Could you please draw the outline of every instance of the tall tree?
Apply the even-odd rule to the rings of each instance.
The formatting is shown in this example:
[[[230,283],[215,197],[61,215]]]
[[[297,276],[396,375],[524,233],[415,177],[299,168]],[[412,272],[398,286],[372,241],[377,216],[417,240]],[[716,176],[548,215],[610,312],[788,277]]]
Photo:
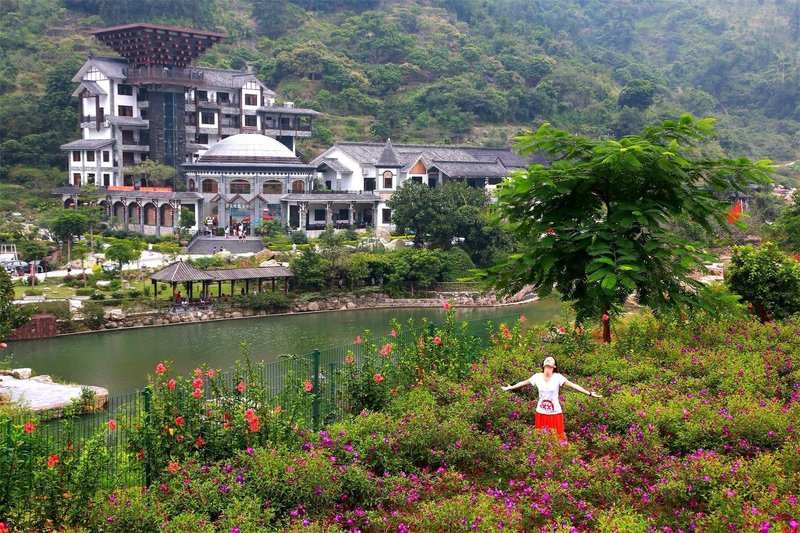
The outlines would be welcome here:
[[[151,181],[157,185],[164,185],[176,175],[176,168],[154,161],[156,160],[147,159],[138,165],[123,168],[122,172],[126,175],[138,176],[142,176],[144,180],[145,186],[151,186]]]
[[[51,229],[56,236],[61,240],[67,242],[67,261],[71,262],[71,245],[73,237],[82,235],[88,227],[89,221],[84,213],[70,209],[61,210],[51,225]]]
[[[15,297],[12,283],[10,278],[4,269],[0,269],[0,341],[4,340],[12,331],[25,323],[29,318],[29,312],[24,308],[13,303]]]
[[[678,121],[670,120],[618,140],[592,140],[544,125],[537,132],[519,137],[518,148],[524,153],[542,152],[553,158],[550,166],[535,165],[513,177],[498,190],[497,220],[507,225],[517,240],[518,249],[493,270],[493,283],[506,293],[530,284],[542,296],[558,290],[564,301],[574,302],[578,323],[591,319],[602,319],[604,341],[610,342],[610,321],[632,294],[641,304],[655,307],[699,304],[694,291],[701,285],[688,274],[701,269],[709,257],[696,244],[672,231],[667,223],[681,215],[709,233],[726,226],[724,216],[730,206],[723,196],[733,191],[743,191],[752,183],[767,184],[772,171],[768,161],[751,162],[747,159],[710,159],[697,154],[696,145],[714,136],[713,119],[697,120],[686,114]]]
[[[121,240],[110,245],[105,251],[105,255],[109,260],[117,262],[119,266],[120,281],[123,281],[123,268],[126,263],[130,263],[136,260],[140,257],[140,250],[132,242]]]

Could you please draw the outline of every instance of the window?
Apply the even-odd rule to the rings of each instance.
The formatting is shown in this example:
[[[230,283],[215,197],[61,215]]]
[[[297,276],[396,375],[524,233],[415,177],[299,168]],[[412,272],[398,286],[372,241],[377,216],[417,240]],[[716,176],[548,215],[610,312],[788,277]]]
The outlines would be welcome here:
[[[245,115],[245,126],[248,127],[257,127],[257,117],[254,115]]]
[[[196,90],[196,99],[199,101],[207,101],[208,99],[208,92],[206,91],[202,91],[198,90],[197,92]]]
[[[106,163],[109,162],[110,162],[110,152],[106,150],[105,149],[102,153],[102,161]]]
[[[197,143],[207,145],[209,142],[209,138],[208,134],[197,134],[196,139]]]
[[[422,184],[422,180],[423,180],[422,176],[412,176],[412,178],[411,178],[414,183]]]
[[[86,161],[89,162],[94,162],[95,160],[95,152],[93,151],[87,151],[86,154]]]
[[[132,85],[128,84],[118,84],[117,87],[117,94],[119,95],[123,95],[132,96],[133,94],[133,89]]]
[[[79,151],[73,151],[72,154],[72,161],[75,162],[80,162],[81,160],[81,152]]]
[[[275,180],[271,180],[263,183],[263,191],[262,189],[263,194],[281,194],[283,191],[282,182]]]
[[[229,93],[225,92],[218,92],[217,95],[218,102],[223,103],[228,103],[230,102]]]
[[[216,118],[215,113],[211,112],[202,112],[201,115],[201,124],[210,125],[214,125],[216,122]]]
[[[235,180],[230,183],[230,194],[250,194],[251,186],[249,182],[244,180]]]
[[[118,108],[118,116],[123,117],[133,117],[133,107],[131,106],[119,105]]]
[[[324,222],[326,219],[326,210],[324,209],[315,209],[314,212],[314,217],[315,221],[320,221]]]
[[[383,172],[383,188],[386,189],[392,189],[393,187],[393,175],[392,171],[388,170],[387,170]]]
[[[110,186],[111,184],[111,175],[108,173],[104,173],[103,176],[103,186],[106,187]]]
[[[434,188],[436,187],[437,179],[436,177],[429,177],[428,179],[428,183],[429,187]]]
[[[196,189],[196,183],[194,179],[189,179],[188,181],[187,188],[189,192],[194,192]]]
[[[326,180],[325,183],[325,189],[330,190],[332,190],[332,181],[330,180]]]
[[[292,192],[295,193],[303,193],[304,191],[304,182],[299,180],[292,182]]]
[[[382,210],[382,216],[383,224],[390,224],[391,222],[391,209],[385,208],[383,209]]]
[[[140,111],[140,118],[143,120],[148,120],[148,111],[147,109],[143,109],[141,110]]]
[[[95,174],[93,173],[88,173],[87,176],[87,184],[94,184],[95,182]]]
[[[376,188],[376,179],[374,178],[364,178],[364,190],[367,191],[374,191]]]
[[[258,106],[258,95],[254,94],[245,94],[245,105],[250,106]]]
[[[134,136],[133,131],[129,130],[123,130],[122,133],[122,144],[131,145],[136,143],[135,139],[134,141]]]
[[[338,211],[338,220],[343,221],[345,221],[349,219],[349,209],[347,208],[340,208]]]
[[[73,185],[78,186],[82,185],[81,184],[81,174],[79,173],[74,173],[73,176]]]
[[[133,152],[123,152],[123,165],[125,166],[136,165],[135,161],[134,154]]]
[[[210,179],[206,179],[202,181],[202,193],[218,193],[218,183],[214,180]]]

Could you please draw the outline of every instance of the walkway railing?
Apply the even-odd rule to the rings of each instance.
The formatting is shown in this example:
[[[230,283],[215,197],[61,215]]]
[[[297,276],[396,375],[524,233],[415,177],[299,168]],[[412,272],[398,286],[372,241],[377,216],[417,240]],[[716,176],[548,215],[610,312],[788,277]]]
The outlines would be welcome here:
[[[110,398],[104,408],[96,408],[90,394],[65,410],[0,416],[0,449],[5,442],[7,454],[0,458],[0,511],[12,501],[18,502],[21,493],[32,495],[36,468],[43,468],[44,460],[68,446],[75,457],[92,456],[99,465],[100,476],[90,481],[100,488],[146,485],[152,480],[148,462],[140,459],[148,454],[148,440],[141,441],[142,426],[154,435],[163,429],[159,420],[150,420],[152,388]],[[351,356],[357,361],[365,355],[360,344],[353,344],[315,351],[301,356],[287,356],[274,363],[253,366],[259,374],[257,380],[275,407],[282,396],[286,400],[286,384],[310,383],[314,390],[311,413],[299,418],[315,429],[354,414],[347,400],[346,384],[340,371]],[[463,322],[459,333],[470,337],[470,353],[457,354],[463,365],[473,362],[488,345],[491,334],[490,327],[504,322],[512,324],[519,318],[518,313],[506,316]],[[430,323],[414,328],[408,328],[393,337],[383,337],[374,341],[377,347],[387,342],[415,344],[422,335],[432,339],[442,325]],[[220,390],[233,391],[242,377],[242,370],[216,373]],[[227,397],[213,396],[209,385],[203,393],[211,406],[231,399]],[[131,430],[139,431],[139,441],[132,443]],[[76,478],[69,481],[84,483],[88,481]],[[14,486],[14,493],[2,489]],[[36,444],[29,438],[36,433]]]

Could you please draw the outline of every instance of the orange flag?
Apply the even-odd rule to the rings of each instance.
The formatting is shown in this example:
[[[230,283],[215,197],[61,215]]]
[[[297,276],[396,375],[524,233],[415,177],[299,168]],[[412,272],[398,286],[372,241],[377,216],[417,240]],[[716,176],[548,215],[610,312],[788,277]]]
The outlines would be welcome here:
[[[739,217],[743,212],[742,200],[738,199],[734,206],[730,210],[726,216],[727,223],[733,224],[737,221]]]

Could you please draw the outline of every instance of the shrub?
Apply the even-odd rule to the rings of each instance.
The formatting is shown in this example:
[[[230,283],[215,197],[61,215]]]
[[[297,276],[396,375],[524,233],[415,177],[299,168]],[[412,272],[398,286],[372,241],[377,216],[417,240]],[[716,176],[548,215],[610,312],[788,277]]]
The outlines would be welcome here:
[[[105,322],[105,312],[103,306],[97,303],[91,302],[85,302],[83,306],[83,315],[84,317],[83,322],[86,327],[93,330],[99,329]],[[101,300],[104,295],[99,295]]]
[[[28,288],[30,289],[25,289],[24,294],[27,296],[40,296],[44,294],[44,292],[42,289],[34,288]]]
[[[81,288],[77,288],[75,291],[75,295],[78,296],[93,296],[97,292],[95,288],[89,287],[83,287]]]
[[[308,244],[308,238],[304,232],[300,231],[293,231],[291,235],[291,242],[298,245],[303,244]]]
[[[33,311],[33,313],[40,314],[49,314],[54,316],[58,321],[70,320],[72,315],[68,301],[47,301],[45,302],[38,302],[34,304],[29,304]]]

